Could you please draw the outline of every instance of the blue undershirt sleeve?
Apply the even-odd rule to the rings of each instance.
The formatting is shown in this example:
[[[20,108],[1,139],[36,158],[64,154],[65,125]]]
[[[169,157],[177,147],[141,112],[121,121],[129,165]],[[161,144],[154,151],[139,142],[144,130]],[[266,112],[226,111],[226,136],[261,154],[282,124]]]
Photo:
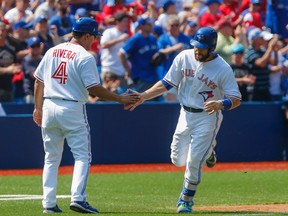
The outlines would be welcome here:
[[[167,82],[163,79],[161,81],[164,86],[165,86],[167,90],[170,90],[173,86]]]

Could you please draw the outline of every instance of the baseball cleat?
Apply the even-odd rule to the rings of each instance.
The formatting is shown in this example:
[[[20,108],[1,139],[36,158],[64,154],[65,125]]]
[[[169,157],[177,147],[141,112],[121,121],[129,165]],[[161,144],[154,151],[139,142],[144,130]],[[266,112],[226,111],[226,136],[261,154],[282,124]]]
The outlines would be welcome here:
[[[88,202],[74,201],[72,203],[71,201],[70,208],[71,210],[82,213],[88,213],[95,214],[99,213],[99,211],[91,206],[90,205]]]
[[[212,153],[208,159],[206,159],[206,164],[208,168],[213,168],[215,165],[217,161],[217,158],[216,153],[213,149]]]
[[[183,201],[181,200],[182,201],[179,200],[177,204],[177,213],[192,213],[192,204],[188,202]]]
[[[43,209],[43,213],[61,213],[62,211],[58,206],[57,204],[55,207],[49,208],[45,208]]]

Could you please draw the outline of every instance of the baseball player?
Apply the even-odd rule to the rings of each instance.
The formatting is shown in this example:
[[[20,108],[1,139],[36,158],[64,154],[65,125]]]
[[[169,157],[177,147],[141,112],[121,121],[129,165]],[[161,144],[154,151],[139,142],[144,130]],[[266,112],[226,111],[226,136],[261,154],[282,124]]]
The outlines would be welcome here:
[[[159,81],[152,87],[141,94],[141,99],[133,105],[126,106],[125,109],[133,110],[139,105],[145,101],[162,94],[174,86],[178,91],[178,95],[181,106],[180,114],[171,145],[171,162],[177,166],[186,166],[183,188],[177,203],[177,213],[192,213],[193,199],[202,175],[202,168],[205,163],[209,167],[213,167],[216,162],[216,155],[214,149],[216,143],[215,139],[222,121],[222,110],[230,110],[240,105],[241,95],[231,67],[214,51],[217,41],[217,33],[213,28],[207,27],[203,27],[197,31],[191,43],[194,47],[194,49],[185,50],[177,55],[165,77]],[[129,90],[135,93],[135,91]]]
[[[86,186],[91,160],[91,147],[89,127],[85,105],[88,100],[88,92],[93,95],[106,100],[119,102],[123,104],[134,103],[140,98],[136,95],[124,95],[120,96],[110,92],[101,86],[95,60],[93,56],[87,51],[97,36],[102,34],[98,30],[98,24],[94,19],[88,18],[81,18],[75,21],[72,33],[73,37],[70,42],[60,44],[48,50],[36,70],[34,75],[36,79],[35,84],[35,106],[33,114],[33,118],[36,124],[42,128],[42,135],[45,153],[45,161],[43,173],[43,199],[42,204],[44,209],[43,213],[57,213],[62,211],[57,205],[56,194],[58,169],[62,156],[64,141],[66,139],[75,160],[72,184],[71,189],[71,200],[70,209],[78,212],[87,213],[98,213],[98,211],[87,202],[86,195]]]

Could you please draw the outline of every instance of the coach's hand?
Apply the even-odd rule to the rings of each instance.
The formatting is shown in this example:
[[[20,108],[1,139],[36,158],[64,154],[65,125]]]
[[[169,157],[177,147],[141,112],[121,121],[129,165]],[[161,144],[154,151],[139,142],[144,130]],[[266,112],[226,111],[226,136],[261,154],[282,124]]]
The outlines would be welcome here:
[[[124,105],[124,109],[127,110],[133,111],[136,107],[142,104],[145,100],[143,96],[144,93],[145,95],[145,92],[143,93],[142,94],[134,90],[130,89],[128,89],[125,93],[129,95],[131,94],[135,94],[139,96],[139,100],[135,103],[132,103]]]
[[[36,109],[34,109],[33,114],[33,119],[36,124],[40,127],[42,126],[42,110]]]

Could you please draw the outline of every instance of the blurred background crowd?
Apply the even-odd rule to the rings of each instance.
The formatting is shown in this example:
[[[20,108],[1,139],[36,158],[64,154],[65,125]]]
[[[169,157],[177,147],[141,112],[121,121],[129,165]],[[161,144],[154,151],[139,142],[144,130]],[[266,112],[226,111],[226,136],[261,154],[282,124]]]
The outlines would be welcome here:
[[[190,41],[199,27],[209,26],[214,28],[218,33],[216,52],[230,64],[234,72],[242,94],[242,101],[283,101],[285,106],[288,96],[288,0],[160,0],[1,0],[0,17],[0,102],[33,103],[34,80],[33,73],[47,50],[53,46],[71,40],[73,23],[79,18],[88,16],[94,18],[98,23],[103,36],[96,39],[91,47],[90,51],[95,57],[103,85],[111,91],[121,94],[129,87],[141,92],[149,88],[166,74],[176,55],[183,50],[191,48]],[[155,99],[157,101],[177,101],[177,92],[172,90],[163,96]],[[162,55],[161,61],[156,63],[151,61],[155,53]],[[91,97],[90,102],[94,102],[100,99]]]

